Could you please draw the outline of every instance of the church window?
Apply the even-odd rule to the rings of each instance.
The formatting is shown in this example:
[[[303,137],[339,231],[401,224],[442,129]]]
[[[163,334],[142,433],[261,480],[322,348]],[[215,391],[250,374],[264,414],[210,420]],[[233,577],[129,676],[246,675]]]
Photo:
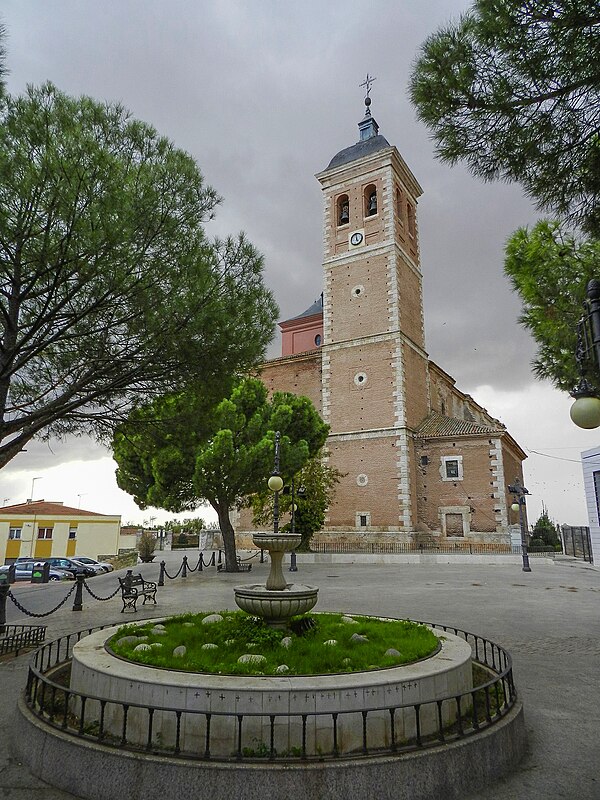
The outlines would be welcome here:
[[[365,188],[364,193],[365,208],[364,212],[364,216],[367,217],[375,215],[378,213],[378,206],[377,191],[375,185],[371,184]]]
[[[440,474],[443,481],[458,481],[463,479],[463,471],[462,456],[453,456],[451,457],[442,457],[441,460]]]
[[[356,482],[358,486],[363,487],[367,485],[368,483],[368,476],[365,474],[359,474],[356,479]]]
[[[371,516],[370,512],[357,512],[355,517],[355,521],[356,527],[366,527],[370,526],[371,522]]]
[[[407,201],[407,212],[408,228],[409,236],[415,238],[416,234],[416,227],[415,210],[411,203]]]
[[[365,290],[363,285],[357,285],[352,288],[351,293],[351,297],[355,297],[355,298],[359,297],[363,295]]]
[[[322,340],[322,338],[320,334],[316,334],[314,341],[315,344],[318,348],[321,344]]]
[[[338,226],[342,226],[349,223],[349,200],[348,195],[344,194],[339,197],[337,201],[337,222]]]
[[[396,212],[399,223],[401,227],[404,227],[404,210],[402,192],[398,189],[396,189]]]
[[[367,383],[368,378],[366,373],[360,372],[355,374],[354,378],[354,382],[357,387],[364,387]]]

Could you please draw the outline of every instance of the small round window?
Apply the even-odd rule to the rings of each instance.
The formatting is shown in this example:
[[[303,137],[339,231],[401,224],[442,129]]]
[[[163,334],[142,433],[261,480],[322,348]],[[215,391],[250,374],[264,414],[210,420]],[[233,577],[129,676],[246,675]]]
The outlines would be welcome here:
[[[317,347],[321,346],[322,340],[322,338],[320,334],[317,334],[314,339],[314,342]]]
[[[354,377],[354,381],[355,385],[360,387],[366,385],[367,381],[367,377],[366,373],[362,372],[358,372]]]
[[[357,285],[352,288],[351,292],[351,296],[354,297],[360,297],[364,294],[365,290],[363,285]]]
[[[359,474],[356,479],[356,482],[358,486],[363,487],[367,485],[368,483],[368,476],[365,474]]]

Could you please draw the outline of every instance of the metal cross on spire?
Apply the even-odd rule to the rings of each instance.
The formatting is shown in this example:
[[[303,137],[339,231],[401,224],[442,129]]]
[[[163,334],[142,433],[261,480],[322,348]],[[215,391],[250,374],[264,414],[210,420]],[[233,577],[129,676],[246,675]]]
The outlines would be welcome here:
[[[377,79],[374,77],[370,76],[368,72],[367,71],[366,77],[364,82],[359,85],[361,87],[365,87],[366,91],[366,97],[369,97],[371,87],[372,83]]]

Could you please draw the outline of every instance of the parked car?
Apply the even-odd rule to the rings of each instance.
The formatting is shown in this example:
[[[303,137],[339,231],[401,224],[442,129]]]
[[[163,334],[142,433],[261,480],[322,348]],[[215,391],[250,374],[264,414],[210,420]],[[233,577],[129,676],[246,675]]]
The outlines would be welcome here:
[[[34,567],[40,563],[32,560],[15,563],[15,581],[31,581]],[[49,573],[49,581],[73,580],[74,576],[72,572],[51,566]],[[9,569],[9,565],[0,567],[0,573],[7,573]]]
[[[16,563],[29,563],[35,561],[35,563],[48,563],[52,566],[72,573],[73,577],[79,572],[83,572],[86,577],[94,576],[97,572],[89,566],[79,562],[75,559],[64,557],[57,557],[37,558],[25,558],[21,557],[16,560]]]
[[[107,562],[100,562],[96,560],[89,557],[81,556],[76,556],[77,561],[86,565],[97,569],[97,573],[103,572],[105,573],[110,572],[114,570],[114,566]]]

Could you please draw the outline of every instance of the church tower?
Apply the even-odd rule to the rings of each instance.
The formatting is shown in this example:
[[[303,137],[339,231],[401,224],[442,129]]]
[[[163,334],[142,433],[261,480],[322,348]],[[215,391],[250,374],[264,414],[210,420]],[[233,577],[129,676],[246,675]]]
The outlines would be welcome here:
[[[331,428],[328,446],[330,463],[344,473],[326,523],[328,529],[414,532],[417,521],[417,495],[414,432],[429,412],[428,357],[425,351],[421,277],[416,208],[422,190],[396,148],[381,135],[371,113],[370,82],[367,77],[366,111],[359,126],[359,141],[335,155],[325,170],[316,175],[324,192],[324,268],[322,371],[322,416]]]

